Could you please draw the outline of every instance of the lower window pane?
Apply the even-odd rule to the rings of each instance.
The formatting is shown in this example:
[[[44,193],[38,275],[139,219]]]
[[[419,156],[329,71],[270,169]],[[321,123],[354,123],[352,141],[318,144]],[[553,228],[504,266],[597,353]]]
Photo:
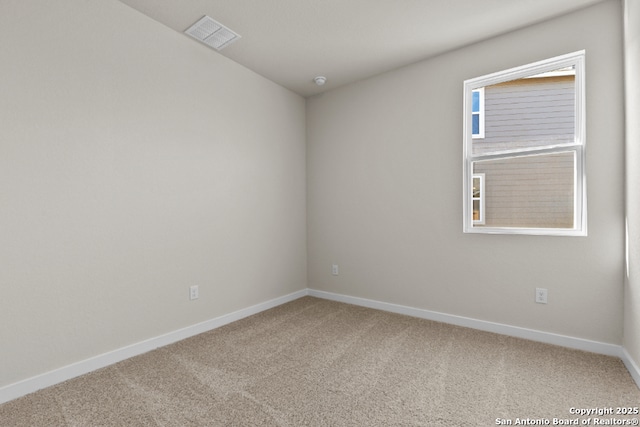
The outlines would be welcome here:
[[[573,228],[574,224],[575,174],[575,152],[570,152],[557,153],[506,158],[494,160],[477,161],[473,163],[473,174],[483,173],[485,177],[483,198],[484,208],[484,224],[473,227],[512,227],[535,228]]]

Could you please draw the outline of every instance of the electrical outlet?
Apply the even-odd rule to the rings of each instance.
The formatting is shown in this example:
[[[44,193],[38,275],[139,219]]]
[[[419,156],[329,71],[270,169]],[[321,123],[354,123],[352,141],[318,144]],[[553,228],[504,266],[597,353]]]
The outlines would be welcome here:
[[[195,286],[191,286],[189,290],[189,294],[190,300],[194,300],[199,298],[199,289],[197,285],[193,285]]]
[[[544,288],[536,288],[536,292],[535,301],[536,303],[547,304],[548,291]]]
[[[339,273],[339,268],[337,264],[333,264],[332,267],[332,275],[337,276]]]

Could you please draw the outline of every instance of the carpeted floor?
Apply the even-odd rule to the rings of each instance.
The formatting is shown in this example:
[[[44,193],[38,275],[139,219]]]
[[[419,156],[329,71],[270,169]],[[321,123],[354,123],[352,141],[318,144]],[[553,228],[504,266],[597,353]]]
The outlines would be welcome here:
[[[0,426],[338,426],[498,426],[501,418],[517,425],[518,420],[560,419],[595,418],[570,413],[572,408],[640,407],[640,391],[619,359],[309,297],[306,297],[186,340],[122,362],[10,402],[0,406]],[[599,417],[632,420],[636,416],[606,415]]]

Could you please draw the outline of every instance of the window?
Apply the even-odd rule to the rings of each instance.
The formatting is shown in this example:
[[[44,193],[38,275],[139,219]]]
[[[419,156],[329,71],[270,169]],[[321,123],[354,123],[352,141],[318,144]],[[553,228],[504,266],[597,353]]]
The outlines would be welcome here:
[[[464,233],[534,234],[583,236],[587,234],[586,211],[584,73],[584,50],[473,79],[464,82],[464,202]]]
[[[472,91],[472,138],[484,138],[484,88],[480,88]]]
[[[479,225],[484,224],[484,216],[485,218],[484,209],[484,173],[473,174],[472,193],[473,225]]]

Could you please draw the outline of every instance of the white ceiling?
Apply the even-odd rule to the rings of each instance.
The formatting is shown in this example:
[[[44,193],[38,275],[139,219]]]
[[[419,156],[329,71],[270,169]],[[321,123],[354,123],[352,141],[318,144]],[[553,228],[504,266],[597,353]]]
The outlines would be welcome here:
[[[202,45],[202,49],[209,49],[212,55],[222,55],[303,96],[308,96],[430,57],[449,50],[520,28],[597,3],[603,0],[187,0],[120,0],[155,20],[178,32],[182,33],[204,15],[208,15],[243,37],[220,52]],[[327,83],[319,88],[312,80],[317,75],[327,76]]]

